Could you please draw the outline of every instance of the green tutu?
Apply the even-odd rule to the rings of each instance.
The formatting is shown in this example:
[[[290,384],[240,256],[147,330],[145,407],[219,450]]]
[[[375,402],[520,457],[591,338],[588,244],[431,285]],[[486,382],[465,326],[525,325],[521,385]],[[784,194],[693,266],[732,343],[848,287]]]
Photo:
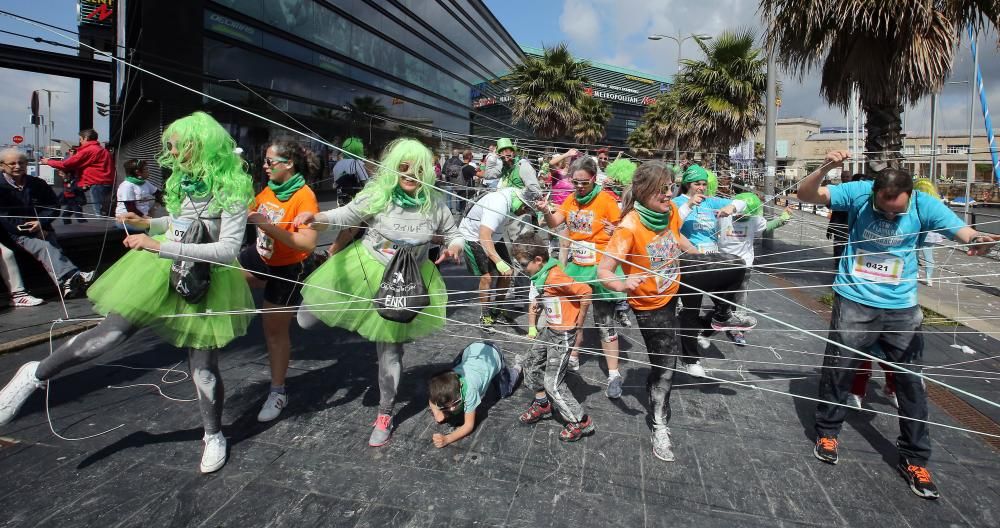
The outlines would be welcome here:
[[[426,307],[410,323],[399,323],[387,320],[379,316],[372,301],[381,282],[385,268],[361,242],[357,241],[330,258],[307,278],[302,290],[303,308],[309,310],[315,317],[329,326],[354,331],[369,341],[387,343],[404,343],[426,336],[442,328],[445,323],[447,296],[446,286],[437,268],[428,259],[421,263],[420,271],[430,298],[430,306]]]
[[[244,335],[254,314],[255,305],[249,288],[241,270],[223,266],[212,266],[209,291],[199,303],[190,304],[168,286],[172,261],[146,251],[129,251],[91,285],[87,292],[96,312],[106,316],[113,311],[136,326],[151,328],[167,343],[179,348],[213,349],[222,348],[237,337]]]
[[[627,298],[624,293],[607,289],[600,280],[597,279],[597,265],[589,266],[579,266],[571,260],[565,265],[564,270],[566,274],[577,282],[589,285],[592,289],[592,300],[598,301],[615,302]],[[624,278],[624,274],[620,266],[615,271],[618,276]]]

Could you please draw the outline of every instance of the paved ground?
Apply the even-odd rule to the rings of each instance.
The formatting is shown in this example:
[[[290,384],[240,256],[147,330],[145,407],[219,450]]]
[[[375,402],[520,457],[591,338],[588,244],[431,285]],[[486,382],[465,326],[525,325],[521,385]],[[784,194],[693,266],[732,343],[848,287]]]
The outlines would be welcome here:
[[[357,337],[337,330],[293,331],[295,350],[290,381],[291,403],[279,421],[261,425],[254,420],[267,386],[267,362],[258,323],[249,335],[234,342],[222,359],[227,396],[224,421],[231,448],[230,461],[222,471],[206,477],[197,473],[201,432],[194,403],[163,398],[191,399],[195,389],[173,368],[184,356],[144,334],[98,361],[58,376],[49,391],[52,426],[65,437],[83,438],[123,424],[107,434],[79,441],[60,440],[50,432],[42,394],[34,395],[16,421],[0,429],[0,435],[19,442],[0,449],[0,525],[9,526],[99,525],[104,526],[669,526],[733,526],[820,525],[855,526],[1000,525],[1000,456],[977,435],[942,427],[933,428],[934,455],[931,468],[945,497],[931,503],[912,496],[894,470],[896,421],[885,414],[853,413],[843,431],[841,464],[829,467],[811,457],[812,402],[735,384],[692,380],[681,373],[672,401],[677,462],[666,464],[652,457],[645,405],[646,358],[637,330],[624,331],[626,386],[624,398],[613,403],[603,396],[603,361],[588,356],[571,385],[597,423],[599,433],[572,446],[560,443],[555,421],[524,428],[515,419],[531,397],[523,388],[510,399],[489,403],[473,436],[439,451],[429,441],[435,426],[426,410],[425,376],[447,364],[478,333],[458,323],[407,348],[394,437],[386,447],[372,450],[366,443],[377,402],[374,348]],[[792,394],[814,396],[822,346],[817,340],[764,320],[743,350],[717,340],[706,363],[717,377]],[[751,307],[804,329],[824,330],[829,313],[816,300],[825,290],[817,268],[755,275]],[[931,366],[978,360],[966,368],[984,372],[937,370],[976,378],[940,378],[996,402],[1000,398],[990,380],[1000,369],[995,341],[975,333],[950,333],[931,327],[925,361]],[[48,354],[47,344],[0,356],[0,379],[6,381],[21,362]],[[450,290],[469,290],[474,286],[461,267],[448,267]],[[776,252],[800,248],[793,223],[778,240]],[[866,408],[887,412],[893,410],[873,387]],[[936,405],[931,407],[931,420],[958,427],[958,422]],[[448,313],[458,321],[473,322],[478,312],[459,306]],[[41,312],[19,311],[0,320],[42,321]],[[970,355],[949,346],[953,339],[976,350]],[[522,343],[500,342],[511,355],[523,349]],[[588,333],[588,346],[596,346],[596,335]]]

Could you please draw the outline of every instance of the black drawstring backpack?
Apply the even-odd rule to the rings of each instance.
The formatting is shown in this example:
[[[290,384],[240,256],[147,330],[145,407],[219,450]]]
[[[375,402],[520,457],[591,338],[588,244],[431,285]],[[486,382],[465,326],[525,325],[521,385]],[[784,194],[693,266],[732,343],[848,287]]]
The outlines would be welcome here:
[[[418,315],[419,311],[430,305],[430,298],[421,274],[419,265],[414,255],[416,247],[401,244],[386,267],[381,282],[373,300],[379,316],[387,320],[399,323],[409,323]]]

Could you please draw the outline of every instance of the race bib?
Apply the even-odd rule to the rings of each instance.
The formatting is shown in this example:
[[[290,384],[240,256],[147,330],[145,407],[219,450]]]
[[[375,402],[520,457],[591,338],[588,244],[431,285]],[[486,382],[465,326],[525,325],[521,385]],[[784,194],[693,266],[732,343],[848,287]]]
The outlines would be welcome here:
[[[697,250],[701,253],[705,254],[706,253],[717,253],[719,250],[717,245],[713,243],[701,243],[696,246]]]
[[[172,218],[167,230],[166,236],[169,241],[175,242],[179,242],[183,239],[184,235],[191,225],[193,221],[192,219],[182,218]]]
[[[256,248],[260,256],[266,260],[272,258],[274,251],[274,239],[268,235],[258,227],[257,230],[257,241]],[[261,204],[257,212],[267,217],[270,223],[277,224],[284,216],[285,211],[283,208],[275,209],[266,205],[268,204]]]
[[[903,259],[889,254],[873,254],[856,249],[852,275],[858,278],[870,281],[898,285],[903,271]]]
[[[583,266],[589,266],[596,265],[597,261],[596,254],[596,246],[593,242],[579,241],[574,241],[571,246],[572,257],[574,262],[578,265]]]
[[[543,304],[547,321],[551,325],[561,325],[563,320],[560,298],[556,297],[543,297]]]
[[[664,293],[677,279],[679,272],[677,257],[680,250],[672,234],[668,233],[655,238],[645,247],[650,263],[650,269],[655,272],[654,279],[658,293]]]
[[[399,249],[399,245],[388,239],[384,239],[374,247],[376,250],[384,255],[389,258],[393,257]]]
[[[731,238],[742,240],[746,240],[749,226],[749,222],[732,222],[727,235]]]

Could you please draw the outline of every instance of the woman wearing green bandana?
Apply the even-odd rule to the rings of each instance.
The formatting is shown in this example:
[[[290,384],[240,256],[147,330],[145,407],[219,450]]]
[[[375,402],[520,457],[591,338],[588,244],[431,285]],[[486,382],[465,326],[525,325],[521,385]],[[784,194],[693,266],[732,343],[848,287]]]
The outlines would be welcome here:
[[[575,161],[568,170],[575,192],[567,197],[556,212],[552,212],[544,201],[538,204],[550,229],[555,229],[564,224],[567,226],[567,235],[572,241],[569,260],[564,266],[566,274],[578,282],[590,286],[593,290],[594,325],[600,330],[602,350],[608,363],[608,387],[605,394],[612,399],[620,397],[622,392],[622,377],[618,369],[619,348],[615,322],[615,308],[618,301],[625,298],[624,294],[606,289],[597,278],[597,265],[610,237],[621,218],[619,207],[615,199],[596,184],[597,166],[591,157],[583,157]],[[578,352],[584,338],[581,331],[576,337],[574,354]],[[570,356],[571,371],[573,363],[579,368],[579,356]]]
[[[318,230],[325,230],[332,226],[339,228],[367,225],[364,237],[333,255],[306,279],[302,293],[303,304],[298,313],[299,324],[304,328],[312,327],[318,321],[355,332],[375,343],[378,355],[380,400],[378,413],[369,441],[371,447],[383,446],[389,440],[393,424],[392,415],[401,373],[401,362],[404,343],[429,335],[445,325],[447,294],[443,278],[427,256],[433,237],[442,236],[446,246],[437,262],[450,258],[457,261],[463,247],[463,240],[440,192],[433,187],[435,178],[433,153],[416,139],[399,139],[390,144],[383,155],[375,178],[346,206],[317,214],[301,212],[292,223],[296,226],[311,226]],[[372,301],[380,287],[385,268],[401,247],[413,247],[423,281],[430,297],[430,304],[408,323],[392,322],[379,316]]]
[[[285,381],[290,359],[291,347],[289,329],[295,311],[281,308],[300,305],[302,282],[314,268],[312,253],[316,243],[316,231],[312,229],[296,229],[291,222],[302,212],[318,213],[317,197],[306,183],[304,174],[313,175],[318,171],[318,161],[315,155],[296,144],[288,141],[277,141],[268,147],[265,153],[263,167],[269,183],[256,197],[247,222],[256,226],[256,242],[244,248],[238,259],[251,286],[264,287],[262,323],[270,362],[271,385],[267,398],[258,415],[258,422],[274,421],[288,402]]]

